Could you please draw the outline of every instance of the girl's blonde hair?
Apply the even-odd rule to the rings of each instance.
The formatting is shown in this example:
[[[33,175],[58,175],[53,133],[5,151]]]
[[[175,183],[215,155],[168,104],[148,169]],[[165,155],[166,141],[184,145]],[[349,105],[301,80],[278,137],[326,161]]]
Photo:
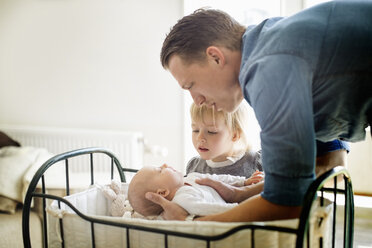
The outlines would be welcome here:
[[[191,120],[198,122],[204,122],[204,118],[207,116],[211,116],[214,124],[217,118],[222,118],[225,122],[226,125],[231,133],[238,132],[240,139],[235,143],[234,150],[235,153],[242,151],[248,151],[251,149],[251,145],[248,141],[247,136],[248,110],[248,104],[243,100],[242,102],[234,112],[217,111],[213,108],[209,108],[205,105],[198,106],[193,102],[190,108]]]

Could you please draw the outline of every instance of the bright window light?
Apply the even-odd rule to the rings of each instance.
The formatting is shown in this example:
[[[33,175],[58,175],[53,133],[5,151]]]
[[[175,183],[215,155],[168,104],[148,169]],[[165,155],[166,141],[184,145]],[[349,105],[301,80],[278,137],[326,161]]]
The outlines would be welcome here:
[[[233,17],[237,21],[246,26],[254,24],[258,24],[264,20],[270,17],[280,16],[280,1],[276,0],[263,0],[257,1],[235,0],[225,1],[227,0],[184,0],[184,16],[192,13],[199,8],[207,7],[224,11]],[[193,146],[191,139],[191,122],[189,110],[192,100],[188,92],[185,92],[184,104],[185,116],[184,134],[185,148],[185,164],[194,156],[198,155]],[[254,150],[260,150],[260,138],[259,136],[260,128],[256,119],[252,108],[250,108],[250,123],[248,123],[249,130],[248,133],[248,139]]]
[[[186,15],[191,13],[199,8],[206,7],[223,10],[229,14],[242,24],[245,25],[257,24],[267,18],[280,15],[280,1],[276,0],[263,0],[257,1],[235,0],[225,1],[227,0],[184,0],[184,14]]]

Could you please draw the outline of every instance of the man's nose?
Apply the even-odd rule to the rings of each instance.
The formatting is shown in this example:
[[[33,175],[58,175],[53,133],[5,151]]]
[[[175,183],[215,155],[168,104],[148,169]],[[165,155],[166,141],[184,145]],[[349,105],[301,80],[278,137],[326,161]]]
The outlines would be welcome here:
[[[192,93],[190,90],[190,93],[192,97],[194,102],[197,106],[201,106],[204,102],[205,103],[206,100],[204,96],[198,94]]]

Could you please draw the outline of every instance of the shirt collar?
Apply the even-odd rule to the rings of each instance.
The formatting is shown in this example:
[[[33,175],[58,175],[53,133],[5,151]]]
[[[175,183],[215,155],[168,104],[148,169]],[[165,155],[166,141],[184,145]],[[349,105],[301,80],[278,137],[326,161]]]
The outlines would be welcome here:
[[[206,162],[209,167],[216,168],[223,167],[231,165],[235,163],[243,157],[245,153],[246,152],[242,151],[241,152],[233,156],[227,157],[225,161],[218,162],[214,162],[211,160],[206,160]]]

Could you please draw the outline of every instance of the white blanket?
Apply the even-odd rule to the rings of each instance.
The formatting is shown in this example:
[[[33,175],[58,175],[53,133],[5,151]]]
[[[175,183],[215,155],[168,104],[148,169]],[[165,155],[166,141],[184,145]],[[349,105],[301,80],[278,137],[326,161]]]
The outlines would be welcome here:
[[[23,203],[24,198],[28,187],[31,180],[35,173],[43,163],[54,155],[42,148],[30,147],[15,147],[9,146],[0,149],[0,194],[16,201]]]
[[[246,223],[235,223],[174,221],[154,220],[149,220],[137,218],[131,218],[113,217],[109,216],[110,208],[110,202],[104,196],[100,187],[93,187],[85,191],[66,197],[66,198],[85,215],[99,219],[163,229],[174,231],[204,235],[214,235],[224,233],[232,228]],[[58,209],[56,201],[47,209],[48,215],[48,239],[50,247],[61,247],[61,232],[58,219],[63,219],[63,232],[65,243],[65,247],[92,247],[91,224],[78,216],[67,206],[61,203],[61,209]],[[329,247],[330,241],[330,226],[332,219],[332,206],[329,201],[326,201],[325,207],[316,207],[311,211],[313,212],[310,227],[310,247],[318,247],[319,243],[318,239],[321,235],[325,241],[324,247]],[[127,247],[127,229],[99,224],[94,224],[94,234],[96,247]],[[255,247],[263,247],[286,248],[295,246],[295,235],[286,233],[260,230],[254,230],[254,237]],[[159,234],[134,230],[130,230],[129,235],[130,247],[164,247],[164,236]],[[245,229],[234,234],[222,240],[211,242],[211,247],[251,247],[251,239],[252,231],[249,229]],[[206,247],[205,241],[181,238],[173,236],[169,236],[168,241],[168,247],[188,247],[193,248]],[[286,227],[297,228],[298,224],[298,219],[266,222],[255,222],[250,224],[282,226]],[[319,227],[319,220],[320,216],[324,218]]]

